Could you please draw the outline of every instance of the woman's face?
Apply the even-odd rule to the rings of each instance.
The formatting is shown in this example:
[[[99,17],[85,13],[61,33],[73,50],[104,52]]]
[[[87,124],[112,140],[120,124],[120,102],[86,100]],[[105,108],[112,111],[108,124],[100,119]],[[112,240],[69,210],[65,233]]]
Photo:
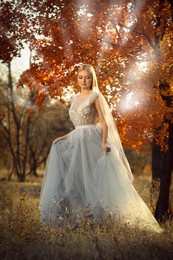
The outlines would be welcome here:
[[[92,81],[93,81],[92,74],[87,70],[83,70],[79,72],[78,75],[78,83],[81,89],[91,89]]]

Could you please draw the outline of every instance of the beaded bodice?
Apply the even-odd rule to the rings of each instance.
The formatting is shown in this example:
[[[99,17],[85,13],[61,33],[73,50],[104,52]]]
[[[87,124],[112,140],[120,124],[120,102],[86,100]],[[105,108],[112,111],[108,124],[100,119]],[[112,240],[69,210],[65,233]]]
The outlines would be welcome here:
[[[94,101],[98,95],[98,93],[96,92],[94,92],[89,96],[76,108],[75,105],[76,100],[79,94],[77,94],[73,96],[71,106],[69,112],[70,118],[74,126],[85,125],[93,124],[97,123],[98,119],[98,116],[97,111],[95,106]]]

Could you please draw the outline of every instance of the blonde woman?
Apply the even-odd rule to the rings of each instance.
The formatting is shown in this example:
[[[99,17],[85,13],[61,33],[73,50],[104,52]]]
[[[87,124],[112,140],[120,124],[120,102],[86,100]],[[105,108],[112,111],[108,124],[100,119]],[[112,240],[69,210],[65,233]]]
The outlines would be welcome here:
[[[115,220],[123,224],[127,223],[157,232],[161,232],[161,228],[144,202],[132,185],[133,177],[129,164],[124,153],[122,145],[109,107],[104,97],[100,92],[98,87],[96,74],[94,68],[88,64],[82,64],[79,68],[77,76],[78,84],[81,91],[73,96],[69,113],[71,120],[76,128],[68,134],[54,140],[50,152],[43,181],[39,206],[41,218],[41,222],[53,225],[57,225],[63,221],[68,216],[69,221],[74,222],[85,217],[92,219],[97,223],[106,216],[106,212],[110,211]]]

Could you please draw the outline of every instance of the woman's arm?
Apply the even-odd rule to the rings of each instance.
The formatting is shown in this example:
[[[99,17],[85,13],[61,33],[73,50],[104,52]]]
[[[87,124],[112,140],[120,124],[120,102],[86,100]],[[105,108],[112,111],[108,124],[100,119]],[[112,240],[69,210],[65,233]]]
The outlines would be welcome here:
[[[95,105],[98,113],[100,124],[101,122],[102,132],[102,142],[101,146],[103,151],[106,152],[110,152],[110,148],[107,144],[108,132],[108,127],[106,123],[105,119],[100,106],[99,99],[100,98],[96,98],[95,101]]]
[[[68,135],[68,134],[65,135],[57,138],[53,141],[53,145],[54,144],[59,141],[64,140],[66,140]]]

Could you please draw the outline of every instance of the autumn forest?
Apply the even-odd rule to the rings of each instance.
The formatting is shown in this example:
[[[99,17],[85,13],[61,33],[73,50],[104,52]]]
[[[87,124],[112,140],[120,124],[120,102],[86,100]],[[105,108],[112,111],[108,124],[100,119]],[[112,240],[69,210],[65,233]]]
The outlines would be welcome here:
[[[151,156],[151,180],[147,189],[148,195],[157,184],[158,192],[153,213],[158,221],[164,225],[170,221],[170,233],[173,234],[172,211],[172,185],[171,181],[173,169],[173,44],[173,4],[171,0],[86,0],[1,0],[0,5],[0,63],[4,66],[0,68],[0,167],[6,173],[1,176],[1,189],[6,196],[7,200],[12,200],[6,188],[23,198],[18,205],[18,211],[22,210],[25,217],[34,212],[33,208],[29,209],[32,197],[37,196],[38,201],[40,183],[32,190],[26,186],[29,178],[38,178],[40,172],[44,169],[52,140],[56,137],[64,134],[73,129],[73,126],[69,119],[68,112],[71,96],[79,91],[76,78],[78,68],[81,63],[92,64],[96,71],[100,90],[107,100],[112,111],[125,151],[132,151],[140,155],[145,148],[150,146]],[[67,234],[71,234],[74,244],[79,242],[84,251],[80,251],[79,259],[91,258],[85,247],[89,247],[96,259],[115,259],[108,244],[108,230],[112,224],[107,222],[102,230],[93,231],[86,221],[82,230],[72,231],[68,225],[58,231],[43,230],[52,242],[54,237],[62,237],[63,241],[71,248],[70,240]],[[37,219],[28,218],[21,228],[22,218],[17,224],[21,229],[16,241],[20,247],[24,238],[37,241],[41,232],[38,226]],[[21,56],[21,51],[27,46],[29,55],[29,67],[21,73],[17,81],[12,71],[12,60]],[[70,254],[63,251],[62,241],[58,240],[59,255],[53,256],[53,242],[46,246],[52,254],[43,259],[57,259],[61,257],[65,259],[76,259],[78,250],[73,252],[73,257],[69,258]],[[8,223],[15,234],[15,221],[9,217],[8,221],[4,226],[4,235],[12,231],[7,230]],[[147,242],[144,235],[140,253],[132,247],[136,254],[130,255],[136,259],[140,255],[141,259],[145,259],[141,252]],[[153,246],[153,256],[149,255],[147,259],[160,259],[157,254],[158,238],[154,238],[156,242]],[[25,259],[35,259],[41,247],[45,242],[42,236],[39,246],[39,250]],[[28,234],[28,228],[33,222],[38,229]],[[124,256],[120,254],[116,259],[127,259],[129,248]],[[112,239],[116,240],[120,248],[128,242]],[[135,231],[132,231],[130,240],[131,246],[134,241]],[[9,250],[7,242],[3,242],[4,252]],[[161,253],[163,258],[166,248],[170,246],[168,241]],[[12,185],[13,179],[19,186],[18,190]],[[9,256],[13,254],[15,245],[13,242]],[[90,239],[94,241],[96,248],[91,248]],[[168,259],[173,252],[168,250]],[[2,252],[2,256],[8,256],[8,254]],[[14,201],[11,211],[16,206]],[[81,242],[84,235],[86,242]],[[29,193],[34,189],[34,195]],[[17,259],[22,259],[19,253]],[[172,235],[165,235],[171,239]],[[105,252],[109,247],[109,254]],[[105,250],[101,248],[101,242]],[[152,238],[148,238],[151,243]]]

